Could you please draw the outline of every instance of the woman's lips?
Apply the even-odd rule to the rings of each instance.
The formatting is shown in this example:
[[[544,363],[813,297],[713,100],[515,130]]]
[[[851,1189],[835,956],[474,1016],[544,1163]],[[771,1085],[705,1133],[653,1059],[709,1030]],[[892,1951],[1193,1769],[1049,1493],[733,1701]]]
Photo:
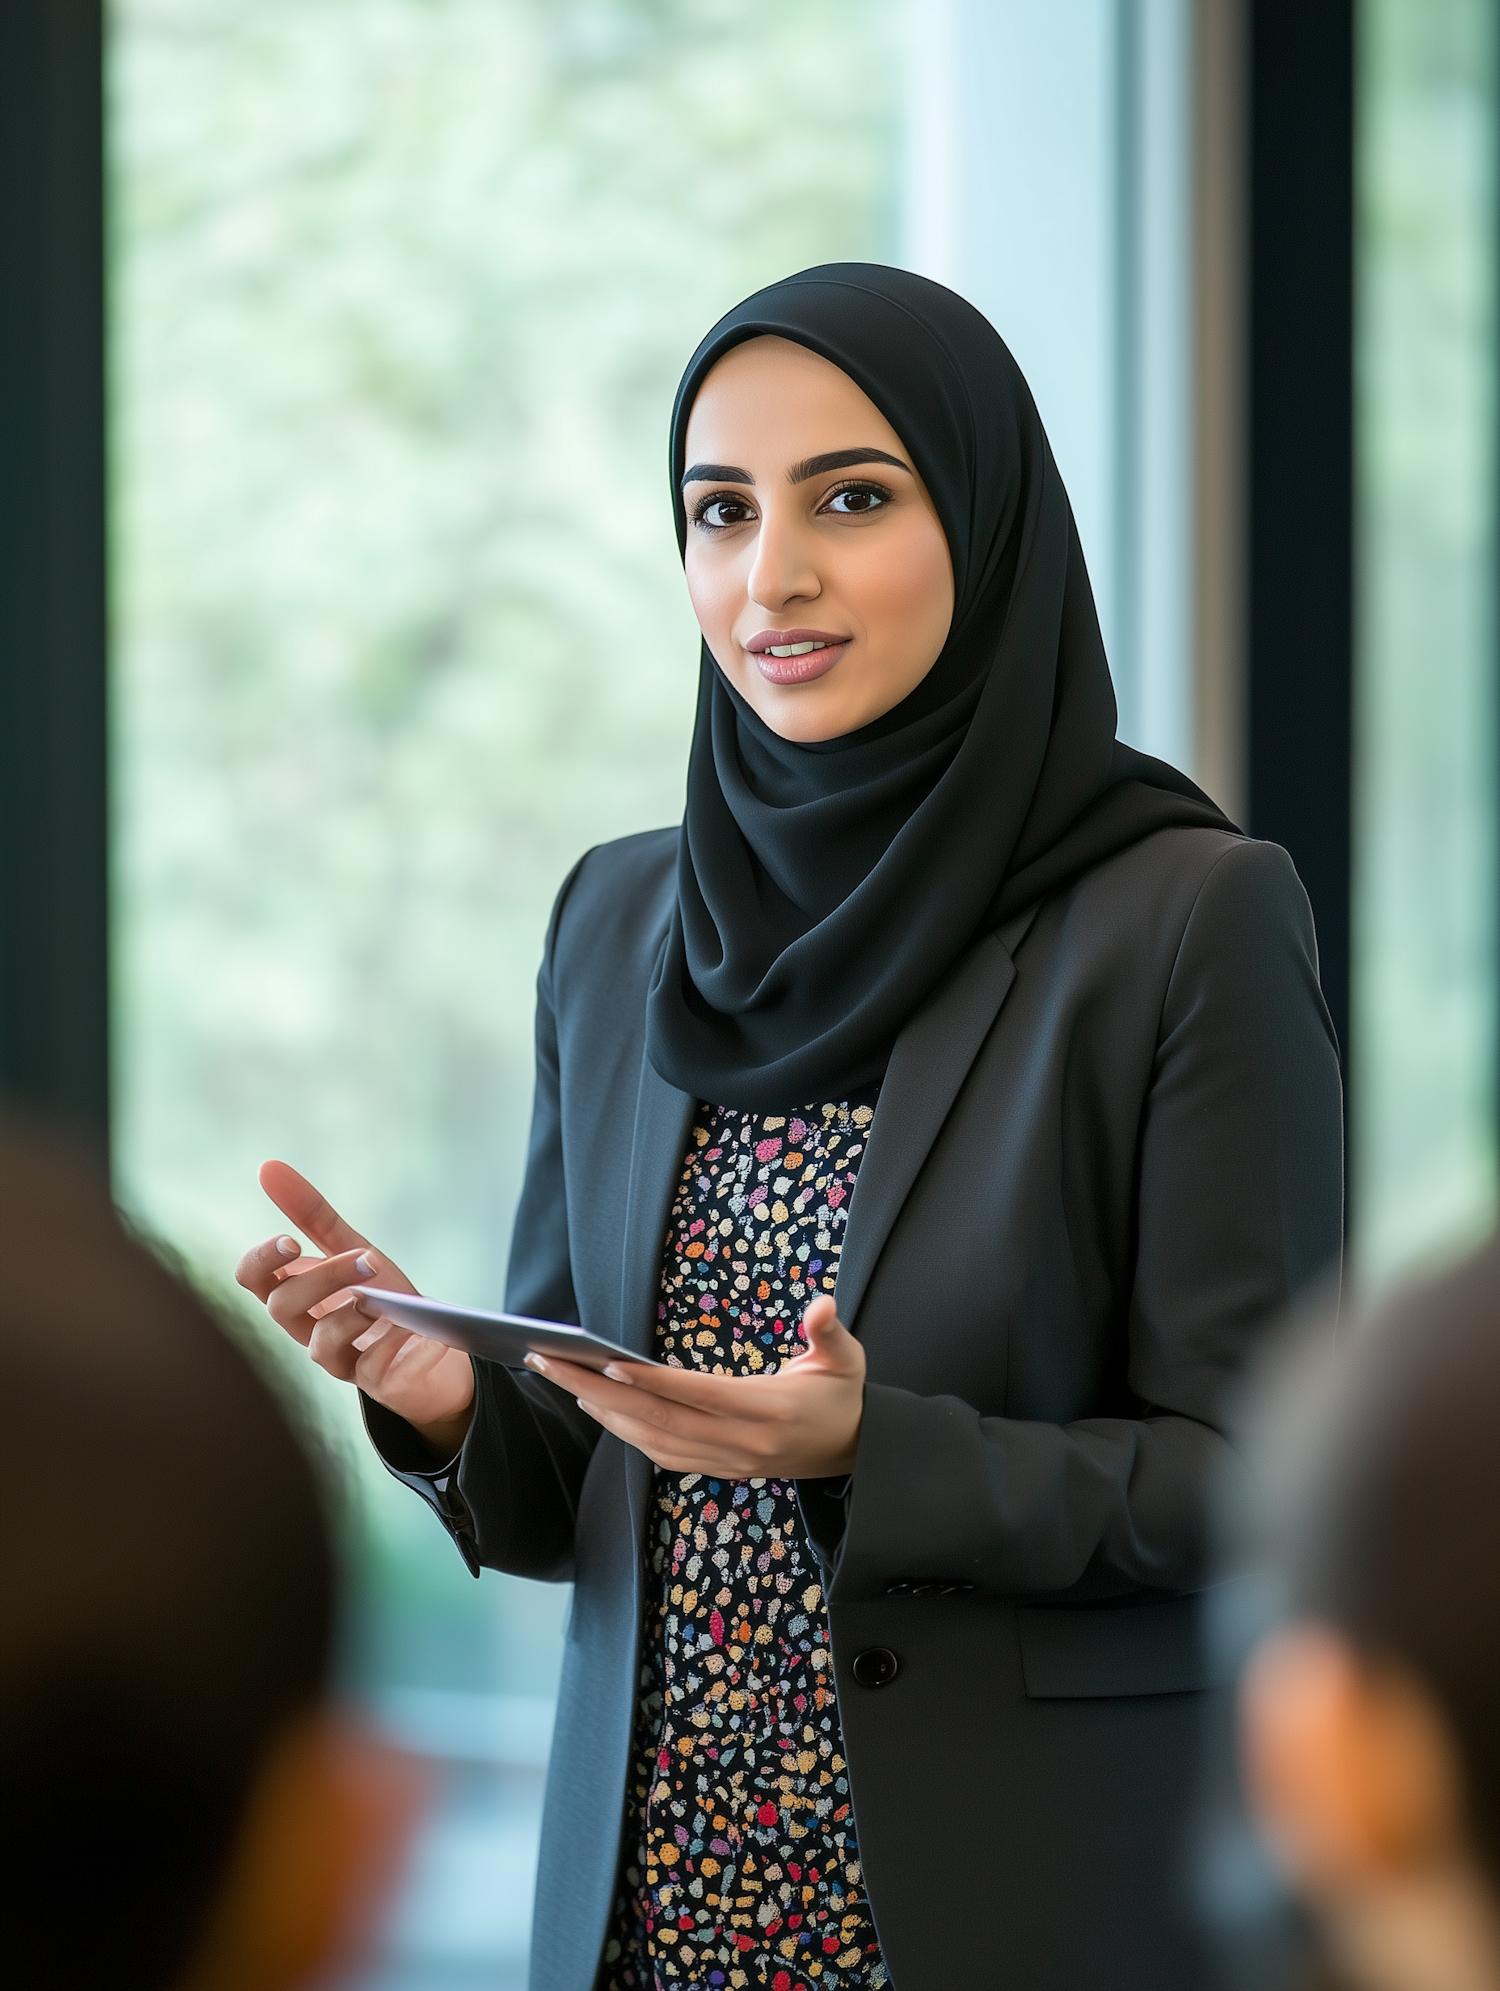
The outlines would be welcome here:
[[[822,676],[839,660],[851,638],[813,629],[768,630],[757,633],[744,645],[762,676],[770,682],[784,685],[805,683]]]

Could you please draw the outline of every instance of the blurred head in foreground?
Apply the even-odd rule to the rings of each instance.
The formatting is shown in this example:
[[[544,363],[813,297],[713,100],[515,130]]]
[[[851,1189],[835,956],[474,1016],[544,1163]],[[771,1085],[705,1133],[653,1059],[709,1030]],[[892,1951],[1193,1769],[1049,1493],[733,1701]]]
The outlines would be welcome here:
[[[407,1770],[338,1720],[326,1704],[334,1615],[334,1572],[328,1528],[311,1467],[274,1396],[193,1296],[124,1233],[98,1180],[41,1142],[0,1130],[0,1518],[5,1594],[0,1616],[0,1804],[4,1810],[5,1970],[12,1985],[140,1991],[270,1991],[307,1982],[349,1944],[389,1871],[412,1805]]]
[[[1255,1651],[1241,1688],[1241,1751],[1250,1803],[1281,1872],[1310,1912],[1335,1981],[1374,1991],[1500,1991],[1500,1240],[1444,1278],[1407,1293],[1365,1328],[1353,1330],[1321,1373],[1301,1370],[1295,1392],[1284,1385],[1265,1422],[1281,1434],[1270,1455],[1271,1551],[1286,1617]]]

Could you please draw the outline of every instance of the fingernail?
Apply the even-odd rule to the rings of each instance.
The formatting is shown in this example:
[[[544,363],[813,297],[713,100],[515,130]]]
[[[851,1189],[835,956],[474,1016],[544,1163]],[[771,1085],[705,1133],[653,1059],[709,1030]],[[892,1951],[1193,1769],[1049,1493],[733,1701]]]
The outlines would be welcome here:
[[[547,1370],[547,1364],[543,1358],[533,1352],[528,1352],[524,1358],[524,1365],[540,1373],[545,1374]]]
[[[293,1258],[301,1255],[301,1246],[297,1240],[287,1235],[276,1238],[276,1247],[284,1258]]]
[[[380,1320],[353,1341],[352,1346],[362,1352],[382,1339],[388,1331],[389,1323]]]
[[[630,1377],[622,1368],[612,1363],[605,1366],[601,1373],[607,1378],[630,1387]]]
[[[367,1253],[362,1252],[355,1261],[355,1268],[362,1278],[370,1278],[374,1276],[377,1270],[376,1264]]]

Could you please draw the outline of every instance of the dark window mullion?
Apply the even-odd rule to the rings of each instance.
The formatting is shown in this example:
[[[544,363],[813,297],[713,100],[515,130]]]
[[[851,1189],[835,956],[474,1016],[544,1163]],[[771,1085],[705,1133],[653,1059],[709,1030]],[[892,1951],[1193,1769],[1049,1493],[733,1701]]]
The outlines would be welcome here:
[[[8,1099],[108,1133],[108,975],[105,286],[103,21],[100,0],[8,0],[0,10],[0,1084]]]

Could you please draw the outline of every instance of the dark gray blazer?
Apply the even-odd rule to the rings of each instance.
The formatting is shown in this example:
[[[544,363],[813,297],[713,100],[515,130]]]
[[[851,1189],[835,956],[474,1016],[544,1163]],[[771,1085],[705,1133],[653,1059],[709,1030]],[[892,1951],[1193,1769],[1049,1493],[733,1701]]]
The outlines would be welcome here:
[[[1341,1213],[1341,1085],[1305,895],[1283,850],[1209,830],[1174,828],[1149,837],[967,953],[896,1043],[851,1206],[836,1298],[869,1358],[863,1430],[851,1481],[802,1483],[803,1514],[827,1572],[832,1644],[858,1833],[877,1931],[897,1991],[1002,1983],[1022,1991],[1180,1991],[1205,1975],[1183,1888],[1184,1838],[1205,1675],[1192,1592],[1207,1579],[1206,1489],[1226,1467],[1225,1397],[1263,1327],[1339,1251]],[[653,1468],[540,1379],[479,1363],[476,1414],[455,1470],[435,1473],[409,1426],[368,1404],[369,1425],[387,1463],[432,1502],[469,1563],[575,1585],[546,1803],[531,1974],[533,1991],[585,1991],[594,1982],[615,1886],[637,1686],[643,1539]],[[539,980],[536,1101],[506,1303],[525,1314],[578,1322],[645,1352],[652,1344],[662,1247],[696,1102],[663,1082],[643,1057],[644,997],[674,892],[675,831],[602,846],[581,861],[559,895]],[[894,1680],[860,1686],[852,1662],[873,1647],[897,1656]]]

